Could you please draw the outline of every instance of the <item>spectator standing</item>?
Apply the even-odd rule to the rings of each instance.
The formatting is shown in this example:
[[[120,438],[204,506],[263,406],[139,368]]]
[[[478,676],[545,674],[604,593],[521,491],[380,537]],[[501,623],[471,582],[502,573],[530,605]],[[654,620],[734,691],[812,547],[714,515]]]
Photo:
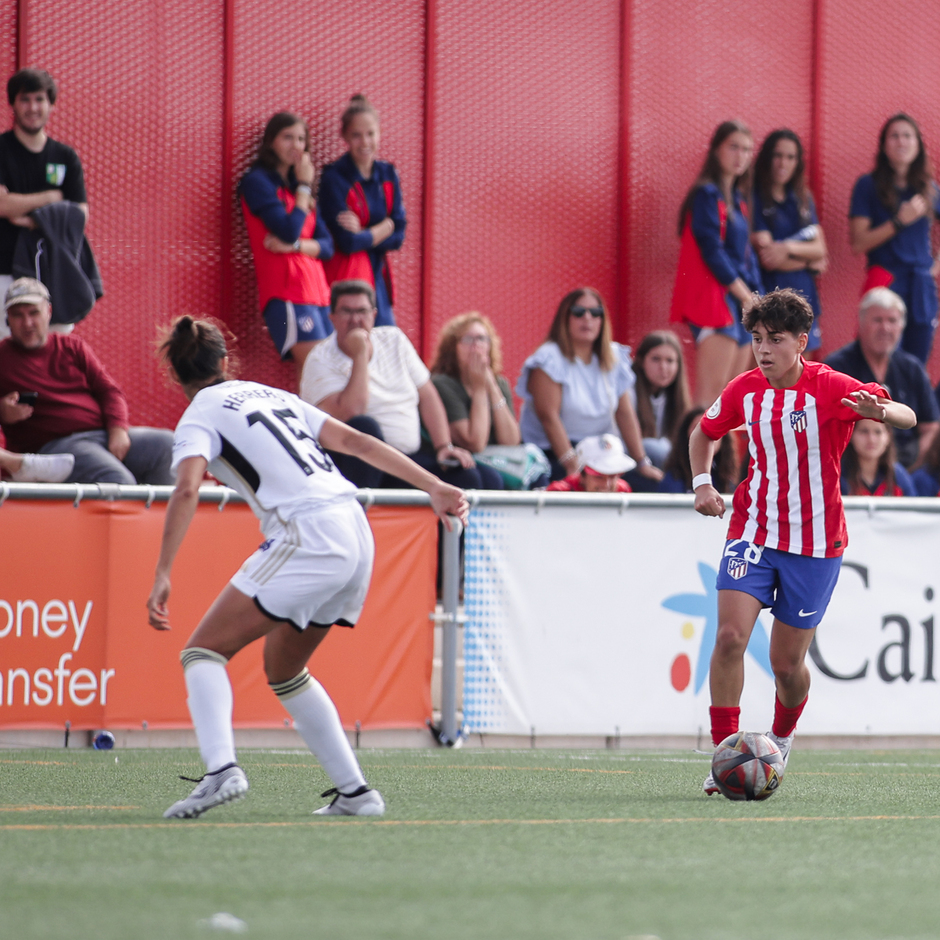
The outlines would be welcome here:
[[[337,249],[325,267],[330,284],[351,279],[361,279],[372,285],[376,296],[376,326],[394,326],[394,282],[388,253],[399,249],[403,242],[407,223],[398,175],[393,164],[378,159],[380,132],[378,113],[364,96],[355,94],[341,117],[341,133],[348,147],[348,152],[338,160],[324,167],[321,177],[318,202]]]
[[[719,124],[712,137],[702,169],[679,208],[678,229],[682,242],[670,317],[671,322],[687,322],[696,343],[696,403],[708,408],[731,378],[753,365],[750,336],[742,325],[742,314],[750,309],[762,287],[757,261],[750,245],[750,228],[747,199],[751,188],[751,161],[754,140],[747,126],[734,120]]]
[[[314,171],[309,152],[309,131],[303,119],[292,112],[278,112],[267,122],[255,163],[239,184],[239,193],[254,260],[261,310],[269,333],[282,359],[293,359],[299,380],[304,361],[314,345],[332,332],[329,316],[329,290],[321,261],[332,256],[333,242],[326,227],[318,216],[312,194]]]
[[[914,484],[909,474],[897,460],[891,429],[886,424],[876,420],[860,420],[856,424],[849,443],[842,457],[842,470],[840,484],[842,494],[854,496],[916,496]]]
[[[5,295],[13,280],[13,258],[20,231],[36,227],[29,214],[39,208],[64,201],[76,204],[87,218],[88,208],[82,165],[75,149],[48,136],[45,129],[53,113],[57,98],[57,87],[49,72],[27,68],[20,70],[9,79],[7,86],[8,101],[13,111],[13,129],[0,135],[0,295]],[[9,334],[7,325],[0,321],[0,340]],[[63,333],[71,330],[71,324],[63,326]]]
[[[331,289],[331,317],[335,332],[309,354],[301,380],[300,397],[353,428],[381,439],[445,481],[466,488],[482,488],[481,478],[470,452],[453,444],[444,407],[427,369],[403,332],[395,326],[376,327],[375,295],[369,283],[355,280],[334,283]],[[392,478],[365,462],[347,454],[335,454],[334,461],[345,476],[359,487],[404,486],[401,480]],[[432,443],[422,447],[421,427],[422,422]]]
[[[753,227],[752,242],[758,254],[763,289],[791,288],[801,293],[810,302],[814,315],[806,352],[811,354],[821,347],[820,316],[821,312],[816,279],[827,266],[827,249],[812,195],[806,185],[804,150],[799,136],[790,129],[778,129],[769,134],[760,150],[755,164],[753,198]]]
[[[874,170],[858,179],[853,190],[849,215],[850,242],[853,253],[866,253],[868,269],[863,293],[876,286],[889,287],[904,300],[909,318],[902,339],[902,348],[927,364],[936,324],[938,304],[935,276],[938,269],[931,252],[931,231],[940,203],[940,196],[918,125],[910,115],[899,113],[890,117],[881,129]]]
[[[857,340],[833,353],[825,360],[828,365],[863,382],[874,382],[885,387],[893,399],[909,406],[917,417],[917,428],[896,430],[894,438],[900,463],[908,469],[917,469],[940,429],[940,412],[927,375],[919,359],[899,347],[904,329],[906,313],[903,300],[888,288],[874,288],[863,296],[859,309]]]
[[[575,446],[583,438],[607,433],[620,434],[642,477],[657,484],[662,474],[646,454],[630,393],[635,383],[628,348],[612,341],[609,314],[601,295],[592,288],[577,288],[563,297],[552,322],[547,340],[525,362],[515,391],[523,400],[520,421],[522,439],[543,448],[551,464],[553,481],[577,473],[581,469]]]
[[[5,305],[11,336],[0,342],[0,423],[10,448],[20,453],[73,454],[74,466],[67,483],[172,484],[175,480],[170,470],[173,436],[170,430],[129,426],[126,398],[89,347],[79,337],[50,332],[51,309],[47,287],[34,279],[22,278],[13,282],[6,294]],[[34,405],[22,403],[23,391],[38,392]]]
[[[675,334],[670,331],[654,331],[641,339],[633,363],[633,369],[636,376],[635,393],[635,406],[645,450],[656,467],[663,468],[672,448],[672,440],[683,417],[690,407],[690,398],[681,345]]]
[[[430,376],[443,402],[450,428],[451,438],[457,445],[477,455],[488,445],[518,445],[522,439],[513,409],[511,388],[502,372],[501,342],[490,320],[476,311],[454,317],[442,327]],[[483,486],[488,489],[503,489],[502,478],[497,472],[478,463]]]

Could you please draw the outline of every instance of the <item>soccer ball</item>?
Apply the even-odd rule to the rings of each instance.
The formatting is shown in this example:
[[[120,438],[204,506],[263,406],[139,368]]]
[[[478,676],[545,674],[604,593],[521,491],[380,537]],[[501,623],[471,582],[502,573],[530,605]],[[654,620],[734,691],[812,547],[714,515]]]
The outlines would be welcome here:
[[[763,734],[739,731],[724,739],[716,748],[712,761],[712,773],[714,781],[723,795],[731,800],[763,800],[769,798],[779,788],[784,772],[784,760],[776,744]]]

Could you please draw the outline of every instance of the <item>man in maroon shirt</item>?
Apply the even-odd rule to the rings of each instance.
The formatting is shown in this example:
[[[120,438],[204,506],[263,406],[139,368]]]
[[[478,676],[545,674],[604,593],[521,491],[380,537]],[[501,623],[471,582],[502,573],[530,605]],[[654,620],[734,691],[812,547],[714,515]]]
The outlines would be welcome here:
[[[173,436],[171,430],[128,427],[128,408],[123,394],[86,343],[75,336],[50,332],[51,309],[48,290],[37,280],[24,277],[13,282],[6,294],[5,309],[11,336],[0,343],[0,423],[11,451],[75,455],[75,466],[67,482],[135,484],[173,484],[170,468]]]

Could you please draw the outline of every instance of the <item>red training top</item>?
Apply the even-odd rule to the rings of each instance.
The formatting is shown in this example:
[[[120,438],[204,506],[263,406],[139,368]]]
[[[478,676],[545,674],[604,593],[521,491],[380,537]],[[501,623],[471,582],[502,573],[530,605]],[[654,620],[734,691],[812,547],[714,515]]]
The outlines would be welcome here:
[[[259,305],[262,312],[271,299],[280,299],[293,303],[328,307],[330,303],[330,293],[321,259],[310,257],[299,252],[281,253],[273,252],[264,247],[264,240],[269,231],[263,221],[254,214],[243,197],[241,203],[253,257],[258,287]],[[314,208],[306,216],[298,238],[311,239],[315,237],[317,216]],[[277,190],[278,197],[284,205],[286,213],[292,213],[295,203],[295,196],[288,189],[282,187]]]

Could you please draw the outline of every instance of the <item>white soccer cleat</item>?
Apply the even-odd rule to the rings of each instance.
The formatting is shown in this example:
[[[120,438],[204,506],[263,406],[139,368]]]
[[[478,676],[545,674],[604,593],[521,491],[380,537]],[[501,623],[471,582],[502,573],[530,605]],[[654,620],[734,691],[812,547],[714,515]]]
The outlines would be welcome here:
[[[710,770],[703,784],[703,792],[707,795],[711,795],[720,791],[714,779],[712,772]]]
[[[780,751],[783,761],[783,769],[786,769],[788,758],[793,741],[795,732],[786,737],[778,737],[770,730],[765,736],[776,745]]]
[[[68,478],[72,472],[76,460],[73,454],[22,454],[23,459],[20,469],[11,473],[11,479],[15,482],[42,482],[57,483],[62,482]]]
[[[352,793],[345,795],[333,788],[324,792],[323,797],[334,795],[333,800],[327,805],[312,812],[316,815],[377,816],[384,815],[385,809],[384,800],[379,792],[366,786],[362,786]]]
[[[239,766],[232,763],[202,777],[193,791],[185,798],[176,802],[163,813],[164,818],[195,818],[215,806],[240,799],[247,793],[249,786],[246,776]]]

